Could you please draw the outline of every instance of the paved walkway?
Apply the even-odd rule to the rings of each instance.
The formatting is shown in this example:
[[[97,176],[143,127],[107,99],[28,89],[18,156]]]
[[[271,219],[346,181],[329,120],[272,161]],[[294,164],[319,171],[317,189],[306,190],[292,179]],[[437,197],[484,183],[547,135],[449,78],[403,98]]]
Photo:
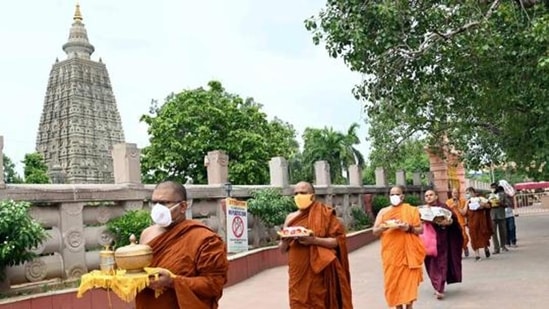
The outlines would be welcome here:
[[[529,309],[540,309],[549,307],[549,227],[549,215],[541,214],[534,216],[520,216],[516,218],[517,228],[518,247],[504,253],[476,262],[470,257],[463,260],[463,283],[447,286],[445,299],[441,301],[435,299],[427,274],[420,288],[419,298],[414,308],[425,308],[486,309],[490,308]],[[220,303],[220,309],[247,308],[288,309],[287,292],[287,267],[277,267],[263,272],[243,282],[226,289]],[[387,308],[384,298],[379,242],[376,242],[350,253],[354,309],[376,309]]]

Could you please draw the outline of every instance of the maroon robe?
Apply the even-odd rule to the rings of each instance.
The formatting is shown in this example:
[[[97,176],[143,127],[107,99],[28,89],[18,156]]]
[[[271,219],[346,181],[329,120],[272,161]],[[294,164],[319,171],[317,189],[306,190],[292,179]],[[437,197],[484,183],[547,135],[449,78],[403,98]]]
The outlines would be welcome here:
[[[433,224],[437,237],[437,257],[426,256],[425,261],[425,266],[433,287],[437,292],[442,293],[444,292],[445,283],[451,284],[462,281],[462,268],[461,259],[463,239],[461,227],[457,218],[454,212],[452,212],[452,224],[444,227],[428,222],[424,222],[424,224]],[[445,204],[437,201],[434,207],[441,207],[450,210]]]

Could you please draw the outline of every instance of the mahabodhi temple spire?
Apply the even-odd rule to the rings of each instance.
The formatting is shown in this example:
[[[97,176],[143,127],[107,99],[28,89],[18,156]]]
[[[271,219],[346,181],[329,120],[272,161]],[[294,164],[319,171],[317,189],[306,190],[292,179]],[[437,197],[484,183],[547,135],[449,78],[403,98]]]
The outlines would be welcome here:
[[[54,182],[75,183],[114,183],[111,152],[112,145],[124,142],[124,135],[120,117],[106,66],[101,60],[97,61],[90,60],[95,48],[89,41],[79,4],[76,5],[68,40],[62,47],[68,59],[55,62],[50,72],[36,143],[36,150],[43,155],[49,168],[50,177]]]

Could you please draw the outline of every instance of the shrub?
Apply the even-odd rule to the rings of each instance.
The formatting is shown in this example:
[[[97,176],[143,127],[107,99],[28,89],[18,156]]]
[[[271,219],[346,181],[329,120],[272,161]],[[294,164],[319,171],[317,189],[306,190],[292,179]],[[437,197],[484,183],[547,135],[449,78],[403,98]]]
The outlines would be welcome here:
[[[377,216],[378,212],[383,208],[390,205],[390,201],[388,197],[384,195],[377,195],[373,197],[372,202],[372,209],[374,216]]]
[[[252,198],[248,200],[248,211],[253,215],[260,219],[268,228],[283,224],[287,215],[296,209],[293,201],[291,197],[282,195],[279,189],[269,188],[251,192]]]
[[[406,195],[404,201],[404,202],[409,204],[413,206],[417,206],[425,204],[424,203],[420,196],[414,195]]]
[[[107,229],[113,236],[115,244],[117,248],[128,245],[130,244],[129,239],[132,233],[135,235],[138,240],[143,230],[152,224],[149,211],[143,210],[133,210],[127,212],[123,215],[119,217],[112,219],[107,222]]]
[[[4,279],[5,275],[4,271],[5,267],[17,265],[31,260],[36,257],[35,253],[28,251],[39,246],[47,237],[47,233],[41,224],[32,219],[28,213],[31,204],[29,202],[8,200],[0,201],[0,279]]]
[[[351,216],[354,218],[353,223],[351,227],[354,230],[360,230],[371,226],[372,225],[372,221],[371,219],[365,211],[360,207],[356,206],[352,206],[351,211]]]

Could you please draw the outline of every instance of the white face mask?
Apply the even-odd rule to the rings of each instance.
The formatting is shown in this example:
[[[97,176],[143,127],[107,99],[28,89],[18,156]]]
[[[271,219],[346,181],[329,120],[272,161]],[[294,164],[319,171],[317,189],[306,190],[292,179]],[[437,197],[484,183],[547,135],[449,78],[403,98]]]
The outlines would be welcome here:
[[[173,205],[171,209],[166,206],[158,203],[153,206],[153,207],[151,211],[151,218],[155,224],[156,224],[162,227],[166,227],[170,225],[172,223],[172,219],[171,210],[172,208],[178,205],[179,204]]]
[[[401,202],[401,196],[399,195],[390,195],[390,203],[395,206],[399,205]]]

